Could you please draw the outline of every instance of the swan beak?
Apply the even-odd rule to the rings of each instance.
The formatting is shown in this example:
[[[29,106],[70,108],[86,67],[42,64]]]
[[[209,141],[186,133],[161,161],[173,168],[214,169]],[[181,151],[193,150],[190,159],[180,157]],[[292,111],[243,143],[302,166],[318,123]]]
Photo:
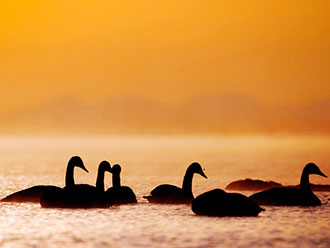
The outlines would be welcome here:
[[[317,174],[326,178],[328,177],[324,174],[324,172],[323,174],[320,170]]]
[[[84,164],[81,168],[88,173],[90,172],[85,168]]]
[[[202,170],[200,174],[199,172],[200,175],[207,179],[207,177],[203,171]]]

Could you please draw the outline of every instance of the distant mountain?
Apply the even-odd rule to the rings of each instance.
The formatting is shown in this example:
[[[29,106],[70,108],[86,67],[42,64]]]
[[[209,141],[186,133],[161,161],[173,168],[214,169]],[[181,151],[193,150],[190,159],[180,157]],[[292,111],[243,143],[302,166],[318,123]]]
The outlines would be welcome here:
[[[272,133],[317,134],[330,134],[330,100],[321,101],[299,106],[273,105],[267,105],[255,98],[242,95],[222,95],[197,98],[177,106],[161,104],[149,100],[127,97],[121,97],[111,98],[97,104],[87,104],[70,97],[62,97],[32,108],[5,115],[0,118],[1,124],[0,133],[134,133],[243,133]]]

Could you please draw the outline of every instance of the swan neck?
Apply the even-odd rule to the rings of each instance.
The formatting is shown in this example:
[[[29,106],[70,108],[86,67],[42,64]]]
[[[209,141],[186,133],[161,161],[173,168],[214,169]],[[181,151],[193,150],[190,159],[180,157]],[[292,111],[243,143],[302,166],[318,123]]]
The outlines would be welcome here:
[[[104,170],[101,168],[99,168],[98,171],[96,183],[96,187],[97,189],[102,191],[103,193],[104,191],[104,182],[105,170]]]
[[[188,169],[185,174],[183,181],[182,189],[186,195],[187,194],[192,195],[192,184],[193,174],[194,174],[188,167]]]
[[[117,174],[113,174],[112,181],[113,179],[113,187],[116,188],[120,187],[121,185],[120,179],[120,175],[119,173]]]
[[[309,173],[308,173],[305,171],[303,171],[301,177],[300,182],[300,186],[301,190],[307,191],[311,191],[309,179]]]
[[[74,168],[75,166],[71,163],[70,162],[67,166],[65,181],[65,187],[71,187],[75,185],[74,178]]]

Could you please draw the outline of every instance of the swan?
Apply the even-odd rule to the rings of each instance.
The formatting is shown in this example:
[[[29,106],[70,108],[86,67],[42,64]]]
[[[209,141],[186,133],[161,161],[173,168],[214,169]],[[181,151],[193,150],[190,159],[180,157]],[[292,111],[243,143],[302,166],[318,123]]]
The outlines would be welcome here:
[[[315,206],[322,205],[321,201],[318,198],[312,191],[310,187],[309,176],[310,174],[314,174],[322,176],[327,177],[319,168],[316,164],[312,163],[308,163],[303,169],[300,181],[300,188],[291,188],[287,187],[275,188],[256,193],[250,196],[250,199],[261,205],[266,205],[289,206]]]
[[[199,174],[205,178],[208,178],[204,173],[202,168],[200,164],[196,162],[193,162],[187,169],[183,181],[182,189],[173,185],[165,184],[157,186],[156,188],[152,190],[150,196],[142,196],[145,198],[151,203],[177,204],[190,204],[194,198],[192,192],[192,181],[194,173]]]
[[[241,194],[237,193],[227,193],[223,190],[219,189],[215,189],[204,193],[198,196],[193,200],[192,205],[192,211],[197,215],[216,216],[220,217],[227,216],[258,216],[259,213],[265,209],[260,208],[257,204],[247,197]]]
[[[39,203],[41,197],[45,191],[54,191],[59,190],[62,188],[56,186],[48,185],[38,185],[19,191],[7,196],[0,201],[5,202],[28,202]],[[73,156],[69,161],[67,165],[66,176],[66,185],[70,186],[70,185],[74,184],[73,173],[74,167],[78,167],[82,169],[87,172],[88,172],[83,163],[81,158],[78,156]]]
[[[113,204],[122,204],[137,203],[136,197],[133,191],[130,187],[126,186],[121,186],[120,179],[121,166],[119,164],[115,164],[112,168],[112,181],[113,187],[109,188],[105,193],[107,199]]]
[[[97,186],[93,186],[86,184],[76,184],[71,180],[66,180],[66,184],[63,189],[59,189],[47,191],[43,194],[40,200],[41,206],[45,208],[83,208],[106,207],[104,208],[111,206],[106,199],[104,193],[104,177],[105,171],[111,172],[111,167],[108,161],[103,161],[99,164],[96,185]]]

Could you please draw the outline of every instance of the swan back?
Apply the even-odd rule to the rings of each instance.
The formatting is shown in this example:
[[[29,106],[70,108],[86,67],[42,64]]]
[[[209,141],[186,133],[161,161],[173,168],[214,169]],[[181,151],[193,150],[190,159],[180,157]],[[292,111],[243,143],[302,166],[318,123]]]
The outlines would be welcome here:
[[[227,193],[220,189],[215,189],[204,193],[196,197],[192,203],[192,210],[196,215],[216,216],[220,217],[223,216],[257,216],[261,211],[265,210],[261,208],[249,198],[241,194],[235,193]]]

